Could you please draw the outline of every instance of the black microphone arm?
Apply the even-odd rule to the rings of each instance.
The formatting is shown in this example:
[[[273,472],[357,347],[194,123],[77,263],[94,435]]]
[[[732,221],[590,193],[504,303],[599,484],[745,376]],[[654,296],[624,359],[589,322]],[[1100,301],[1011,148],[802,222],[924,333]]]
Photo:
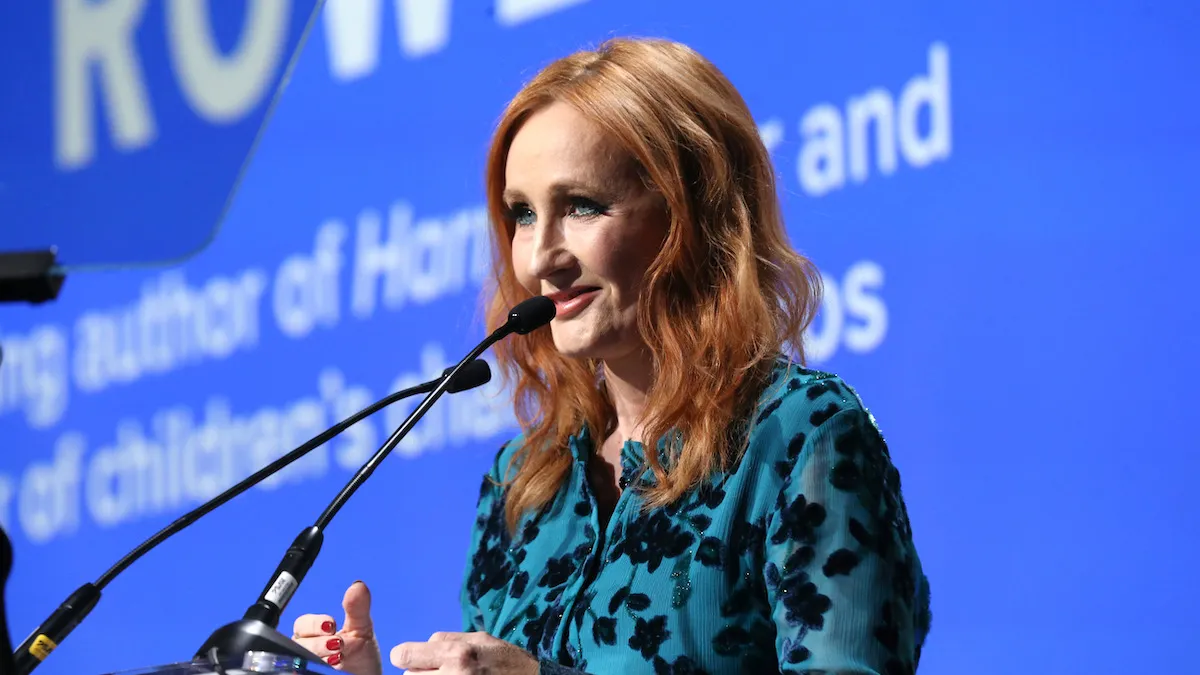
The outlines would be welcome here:
[[[38,666],[86,617],[99,601],[103,589],[117,576],[152,549],[212,511],[319,447],[366,417],[402,399],[432,391],[437,387],[455,393],[475,388],[491,380],[490,366],[483,360],[474,360],[460,368],[447,368],[440,377],[389,395],[350,416],[176,520],[131,551],[97,579],[78,588],[12,653],[14,675],[26,675]],[[5,656],[12,651],[7,643],[3,643]],[[11,671],[0,670],[0,675]]]
[[[341,508],[446,390],[445,380],[431,391],[370,459],[359,470],[323,512],[314,525],[302,531],[285,554],[255,603],[248,608],[242,619],[218,628],[205,642],[196,654],[196,658],[205,658],[215,663],[253,651],[269,652],[291,656],[310,661],[321,661],[277,630],[281,615],[318,555],[323,541],[324,531]],[[556,314],[555,303],[544,296],[535,296],[520,303],[511,309],[506,323],[494,331],[473,349],[450,372],[452,377],[495,343],[513,333],[526,334],[550,322]]]

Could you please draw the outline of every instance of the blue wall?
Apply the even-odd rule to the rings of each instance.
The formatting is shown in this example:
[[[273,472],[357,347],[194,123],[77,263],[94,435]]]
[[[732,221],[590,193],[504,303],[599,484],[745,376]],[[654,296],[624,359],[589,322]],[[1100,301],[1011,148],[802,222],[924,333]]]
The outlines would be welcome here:
[[[920,671],[929,674],[1178,672],[1191,664],[1200,592],[1194,582],[1200,509],[1190,491],[1200,460],[1192,418],[1197,405],[1196,188],[1200,12],[1185,2],[1074,3],[1059,9],[1035,1],[802,3],[579,0],[432,1],[332,0],[316,24],[227,218],[212,244],[181,267],[74,275],[53,306],[0,308],[0,519],[18,548],[8,612],[18,641],[75,588],[184,511],[374,398],[437,373],[483,335],[478,298],[487,252],[480,176],[491,126],[517,87],[548,60],[617,33],[665,36],[688,42],[716,62],[745,94],[774,152],[792,241],[821,267],[830,293],[810,336],[815,364],[853,383],[877,416],[900,468],[918,545],[933,586],[934,625]],[[514,426],[504,396],[492,387],[444,398],[333,523],[320,560],[285,614],[285,631],[302,611],[340,613],[340,594],[356,578],[371,584],[383,646],[459,628],[457,595],[479,476]],[[214,627],[241,616],[288,545],[408,410],[400,407],[364,423],[269,484],[220,510],[131,568],[40,673],[102,672],[188,658]],[[27,203],[57,214],[52,186],[83,180],[158,232],[152,258],[204,241],[216,198],[237,172],[230,146],[205,163],[205,139],[242,129],[245,145],[270,100],[218,125],[199,113],[165,69],[156,83],[155,139],[121,149],[98,112],[93,160],[48,175]],[[171,38],[154,8],[139,32],[142,63],[157,64]],[[129,255],[129,247],[99,250],[84,243],[62,250],[69,263]],[[127,189],[161,175],[190,177],[197,190]],[[39,242],[10,220],[0,224],[5,244]],[[50,148],[51,119],[24,149]],[[49,115],[49,84],[26,93]],[[95,242],[141,236],[136,228],[96,237]],[[47,9],[25,17],[49,32]],[[30,53],[46,61],[45,45],[28,38]]]

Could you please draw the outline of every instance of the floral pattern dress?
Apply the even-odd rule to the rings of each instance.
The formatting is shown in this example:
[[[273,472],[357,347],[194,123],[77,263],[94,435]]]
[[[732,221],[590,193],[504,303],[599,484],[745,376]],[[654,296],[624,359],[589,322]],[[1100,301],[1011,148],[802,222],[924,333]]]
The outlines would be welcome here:
[[[781,359],[758,403],[749,431],[749,448],[735,466],[668,507],[644,510],[636,487],[654,483],[639,442],[627,442],[622,451],[621,494],[604,528],[587,477],[593,440],[585,427],[569,440],[574,466],[557,498],[539,513],[526,515],[511,538],[504,525],[504,491],[495,484],[523,437],[507,442],[482,485],[462,594],[465,631],[483,631],[533,652],[546,675],[588,673],[724,674],[729,673],[853,673],[899,675],[915,672],[930,624],[929,587],[914,547],[898,474],[874,419],[853,390],[840,379]]]

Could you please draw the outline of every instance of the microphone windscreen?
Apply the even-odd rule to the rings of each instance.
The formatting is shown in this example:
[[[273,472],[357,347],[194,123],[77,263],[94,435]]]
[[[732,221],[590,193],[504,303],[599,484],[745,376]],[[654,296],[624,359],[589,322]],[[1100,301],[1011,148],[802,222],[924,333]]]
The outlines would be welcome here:
[[[489,364],[481,359],[476,359],[462,367],[451,381],[446,390],[450,393],[456,393],[472,389],[487,383],[491,378],[491,372]],[[454,368],[446,368],[443,373],[443,377],[449,376]]]
[[[556,307],[554,302],[545,296],[535,296],[520,303],[510,310],[508,324],[517,334],[527,334],[549,323],[556,316]]]

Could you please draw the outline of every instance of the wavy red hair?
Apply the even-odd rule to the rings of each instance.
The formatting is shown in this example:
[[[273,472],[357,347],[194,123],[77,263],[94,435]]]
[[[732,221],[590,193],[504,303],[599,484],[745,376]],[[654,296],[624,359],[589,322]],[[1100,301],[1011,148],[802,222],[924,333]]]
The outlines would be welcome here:
[[[773,166],[748,107],[735,87],[713,64],[687,46],[665,40],[621,38],[552,62],[527,83],[507,106],[495,132],[486,165],[486,186],[495,256],[487,313],[489,330],[505,322],[509,308],[530,296],[514,275],[511,259],[513,229],[502,198],[508,149],[517,130],[531,113],[555,101],[566,102],[615,138],[634,159],[648,188],[660,194],[669,212],[663,247],[649,268],[638,308],[638,329],[653,358],[654,377],[642,421],[647,448],[673,430],[679,433],[666,468],[653,451],[645,455],[658,480],[645,494],[648,507],[667,505],[701,484],[713,471],[724,469],[743,450],[749,415],[777,355],[789,351],[803,363],[803,334],[820,304],[820,276],[813,264],[791,247],[782,221]],[[540,509],[554,499],[572,466],[566,441],[586,424],[598,441],[615,425],[615,412],[597,376],[601,363],[564,357],[555,348],[548,329],[496,345],[498,364],[512,388],[516,413],[526,440],[514,454],[507,475],[506,521],[512,530],[523,514]]]

